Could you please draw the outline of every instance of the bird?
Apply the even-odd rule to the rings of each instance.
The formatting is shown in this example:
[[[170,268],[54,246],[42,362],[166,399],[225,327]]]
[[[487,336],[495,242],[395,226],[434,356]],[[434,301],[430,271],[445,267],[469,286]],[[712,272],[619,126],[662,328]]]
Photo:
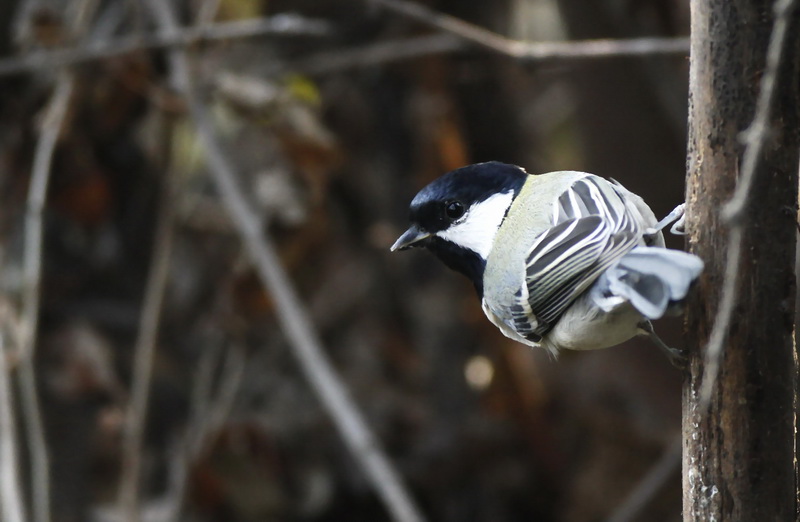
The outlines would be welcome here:
[[[665,344],[655,333],[651,321],[678,310],[704,266],[699,256],[665,247],[662,229],[671,224],[673,233],[683,233],[684,205],[679,206],[659,222],[645,201],[615,180],[576,170],[531,174],[519,166],[493,161],[460,167],[439,177],[419,191],[409,205],[410,226],[390,248],[391,252],[417,247],[426,248],[450,268],[467,276],[472,281],[486,316],[505,336],[529,346],[545,349],[555,357],[563,350],[593,350],[615,346],[638,335],[648,336],[676,364],[685,357],[681,351]]]

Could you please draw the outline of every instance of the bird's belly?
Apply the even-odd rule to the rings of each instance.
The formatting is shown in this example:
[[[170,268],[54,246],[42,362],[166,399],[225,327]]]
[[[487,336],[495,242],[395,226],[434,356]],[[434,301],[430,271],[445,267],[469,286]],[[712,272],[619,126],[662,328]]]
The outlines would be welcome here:
[[[588,291],[578,299],[564,314],[546,335],[544,341],[555,349],[584,350],[601,349],[617,345],[639,334],[638,325],[643,319],[640,313],[633,308],[628,302],[609,312],[605,312],[595,306],[582,306],[581,301],[590,299]]]

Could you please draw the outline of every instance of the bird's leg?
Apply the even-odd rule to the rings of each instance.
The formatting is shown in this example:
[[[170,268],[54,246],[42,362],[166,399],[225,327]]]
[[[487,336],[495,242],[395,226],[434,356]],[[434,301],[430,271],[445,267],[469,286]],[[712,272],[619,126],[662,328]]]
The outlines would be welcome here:
[[[661,220],[653,227],[646,230],[644,235],[654,235],[665,228],[667,225],[672,224],[670,232],[675,235],[685,235],[685,202],[676,207],[665,217]]]
[[[650,340],[663,351],[673,365],[678,368],[683,369],[686,367],[687,359],[686,353],[679,349],[670,347],[656,334],[650,321],[646,320],[638,324],[639,329],[642,334],[647,335]]]

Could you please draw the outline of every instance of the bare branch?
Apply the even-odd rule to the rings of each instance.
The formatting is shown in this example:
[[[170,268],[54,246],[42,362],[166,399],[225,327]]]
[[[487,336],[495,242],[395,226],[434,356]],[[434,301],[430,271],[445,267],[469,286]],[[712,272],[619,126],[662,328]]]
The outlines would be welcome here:
[[[72,76],[65,72],[57,83],[50,101],[44,112],[41,124],[41,134],[35,152],[27,201],[25,225],[26,231],[23,256],[22,317],[22,342],[20,358],[25,359],[31,357],[38,320],[39,298],[41,280],[43,214],[53,155],[66,115],[73,88]]]
[[[139,508],[139,487],[141,470],[142,440],[152,377],[152,368],[165,290],[168,278],[174,228],[174,209],[172,169],[168,169],[161,199],[156,236],[142,308],[138,336],[135,349],[135,356],[131,390],[131,397],[126,417],[123,437],[122,472],[119,493],[120,513],[131,522],[136,522],[140,519]]]
[[[212,399],[215,369],[219,366],[223,349],[217,342],[214,346],[204,350],[200,355],[194,375],[190,397],[189,422],[189,427],[186,431],[185,439],[191,442],[183,443],[185,447],[194,449],[196,441],[203,438],[195,436],[204,431],[202,427],[205,416],[211,408],[210,404]]]
[[[178,522],[181,518],[189,473],[192,465],[201,454],[211,439],[223,427],[229,416],[244,374],[246,360],[242,349],[238,346],[228,346],[224,348],[225,360],[216,387],[216,391],[212,392],[215,366],[219,363],[221,348],[215,347],[202,353],[194,378],[190,418],[183,435],[172,444],[168,468],[169,472],[169,481],[168,490],[159,502],[161,509],[160,520]],[[120,519],[125,513],[120,513]]]
[[[687,54],[689,49],[689,39],[681,37],[677,38],[647,38],[624,40],[603,39],[572,42],[524,42],[510,39],[481,27],[429,8],[421,4],[405,0],[367,0],[391,11],[413,19],[423,24],[456,36],[466,41],[497,53],[521,60],[534,61],[553,59],[573,59],[648,55],[661,54]]]
[[[206,401],[205,408],[198,410],[191,429],[187,434],[189,438],[187,448],[190,459],[196,459],[207,443],[208,436],[220,430],[229,417],[246,369],[244,351],[241,346],[231,345],[224,347],[225,357],[213,400]]]
[[[688,38],[663,38],[609,39],[557,42],[524,42],[512,40],[447,15],[440,14],[426,7],[409,2],[400,3],[389,0],[374,0],[382,3],[388,8],[419,20],[444,31],[445,33],[380,42],[359,48],[324,52],[294,63],[280,64],[273,73],[282,73],[289,70],[313,74],[323,74],[435,54],[463,51],[476,44],[512,58],[529,61],[566,60],[666,54],[686,54],[688,50]],[[133,36],[97,42],[77,48],[34,51],[22,56],[0,60],[0,76],[31,72],[55,66],[72,65],[111,58],[141,50],[187,46],[200,43],[257,36],[323,36],[330,33],[330,27],[326,22],[285,14],[266,18],[222,23],[179,29],[175,35],[162,35]],[[420,13],[434,13],[429,17]],[[442,18],[449,23],[438,23]]]
[[[20,328],[20,347],[18,375],[21,397],[22,413],[30,450],[32,489],[33,519],[38,522],[48,522],[50,518],[50,475],[48,450],[41,416],[34,365],[34,354],[39,315],[43,233],[43,214],[51,170],[53,153],[66,116],[73,89],[73,79],[70,73],[62,72],[44,114],[41,135],[35,152],[26,210],[22,284],[22,312]]]
[[[433,55],[453,52],[462,50],[466,48],[465,42],[456,36],[449,34],[434,34],[423,36],[395,39],[375,43],[351,49],[339,49],[331,51],[324,51],[295,62],[277,64],[273,74],[282,74],[289,71],[294,71],[311,75],[321,75],[333,73]]]
[[[356,48],[322,52],[296,62],[279,64],[273,74],[289,71],[296,71],[312,75],[323,75],[357,68],[361,68],[432,55],[462,51],[469,48],[469,44],[458,36],[448,33],[440,33],[422,36],[394,39]],[[524,59],[530,61],[564,60],[598,58],[606,58],[660,54],[685,54],[688,50],[688,38],[640,38],[638,39],[606,39],[558,42],[532,42],[523,44],[527,49]]]
[[[184,435],[182,443],[175,451],[176,455],[170,466],[170,492],[171,510],[168,520],[179,521],[182,513],[189,468],[207,447],[209,441],[224,425],[228,419],[244,375],[246,357],[240,346],[228,346],[224,348],[225,360],[214,397],[211,397],[212,379],[212,367],[218,358],[212,350],[202,359],[195,376],[195,388],[192,400],[192,416]]]
[[[378,442],[350,397],[344,385],[327,358],[308,315],[291,285],[268,238],[264,235],[260,220],[252,211],[237,181],[235,172],[216,136],[207,109],[196,93],[189,70],[188,55],[181,49],[171,52],[171,64],[178,88],[183,91],[200,140],[203,146],[214,182],[240,233],[263,283],[275,301],[279,322],[294,348],[293,352],[314,390],[332,418],[355,459],[395,520],[405,522],[415,522],[424,520]],[[166,34],[174,33],[178,26],[170,5],[160,0],[149,0],[148,5],[153,17]]]
[[[11,369],[7,361],[9,355],[5,343],[7,336],[6,331],[0,331],[0,515],[0,519],[10,522],[24,522],[26,518],[23,496],[19,473],[18,447],[14,407],[13,390],[11,384]]]
[[[445,34],[433,35],[381,42],[363,48],[324,52],[301,61],[297,65],[287,64],[280,66],[281,71],[289,69],[318,74],[441,53],[460,51],[468,48],[470,43],[516,59],[535,61],[604,58],[666,54],[686,54],[688,50],[688,38],[673,38],[604,39],[560,42],[523,42],[513,40],[412,2],[398,2],[390,0],[370,0],[380,3],[385,7],[442,30]],[[266,18],[220,23],[179,29],[174,35],[160,35],[132,36],[98,42],[75,48],[34,51],[23,56],[0,59],[0,76],[26,73],[58,66],[72,65],[111,58],[142,50],[188,46],[205,42],[263,36],[324,36],[331,33],[330,26],[324,21],[285,14]]]
[[[245,38],[259,36],[323,36],[330,33],[330,28],[327,22],[303,18],[296,15],[283,14],[271,17],[220,23],[182,29],[173,34],[167,35],[162,34],[124,37],[111,40],[94,42],[90,44],[73,48],[36,51],[17,57],[0,60],[0,76],[12,75],[45,69],[57,66],[66,66],[115,57],[141,50],[187,46],[207,42]]]
[[[388,10],[415,20],[429,26],[458,36],[463,39],[495,52],[519,58],[520,48],[519,43],[493,32],[450,15],[442,13],[418,3],[405,0],[367,0],[373,4],[378,5]]]
[[[734,194],[722,211],[722,218],[730,224],[725,275],[722,288],[720,302],[706,349],[704,369],[700,394],[700,404],[703,411],[708,407],[718,374],[723,354],[723,349],[730,327],[738,291],[738,278],[744,231],[742,219],[749,203],[749,196],[764,146],[770,137],[769,123],[776,91],[776,80],[783,58],[792,11],[795,7],[795,0],[778,0],[774,6],[775,20],[767,51],[766,63],[752,123],[743,135],[745,146],[739,180]]]
[[[284,73],[288,71],[295,71],[311,75],[321,75],[433,55],[463,51],[469,48],[469,43],[458,36],[448,33],[398,39],[381,42],[357,48],[323,52],[298,61],[277,65],[272,74]],[[524,55],[511,57],[531,62],[535,61],[592,59],[663,54],[686,54],[688,50],[688,38],[640,38],[638,39],[605,39],[557,42],[513,42],[525,46]]]
[[[649,37],[630,39],[600,39],[557,42],[523,42],[510,40],[511,46],[508,55],[524,61],[536,61],[624,57],[662,55],[684,55],[688,53],[689,47],[689,39],[685,37]]]

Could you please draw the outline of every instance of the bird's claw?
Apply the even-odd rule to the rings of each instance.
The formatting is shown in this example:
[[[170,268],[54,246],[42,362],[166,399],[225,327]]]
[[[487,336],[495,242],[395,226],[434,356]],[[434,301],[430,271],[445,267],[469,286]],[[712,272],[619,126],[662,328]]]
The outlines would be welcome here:
[[[646,235],[654,235],[663,230],[668,225],[673,224],[670,228],[670,232],[675,235],[685,235],[685,202],[676,207],[665,217],[661,220],[652,228],[648,228],[645,232]]]
[[[644,335],[647,335],[650,340],[664,352],[672,365],[681,370],[686,369],[688,364],[688,357],[686,352],[680,349],[668,346],[655,332],[650,321],[644,321],[638,325],[640,330]]]

